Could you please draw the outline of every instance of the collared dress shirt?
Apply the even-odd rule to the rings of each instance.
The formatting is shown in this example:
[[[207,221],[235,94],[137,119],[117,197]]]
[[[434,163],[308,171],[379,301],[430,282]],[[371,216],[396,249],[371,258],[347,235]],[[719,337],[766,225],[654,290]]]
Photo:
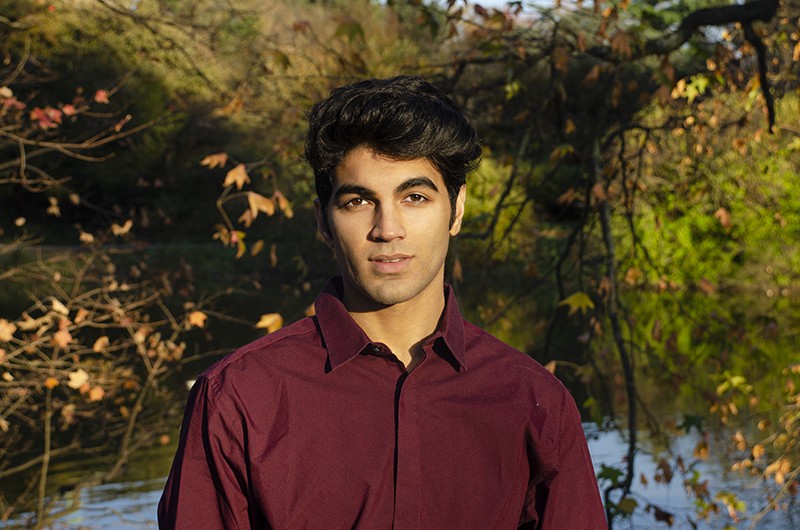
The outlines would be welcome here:
[[[594,473],[576,405],[564,386],[538,363],[463,319],[451,290],[446,288],[446,306],[437,332],[423,343],[423,359],[409,372],[384,344],[372,342],[348,314],[340,299],[341,282],[334,278],[315,300],[316,315],[274,332],[230,354],[203,373],[192,388],[184,418],[179,445],[158,511],[160,529],[273,529],[480,530],[526,528],[536,529],[593,530],[607,527]]]

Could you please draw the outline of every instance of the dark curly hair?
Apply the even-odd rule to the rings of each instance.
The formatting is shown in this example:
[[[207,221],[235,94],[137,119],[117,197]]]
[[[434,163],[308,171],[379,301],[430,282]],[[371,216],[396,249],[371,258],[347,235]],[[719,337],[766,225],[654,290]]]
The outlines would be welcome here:
[[[416,76],[399,76],[394,78],[365,80],[334,89],[328,98],[314,105],[307,116],[309,127],[306,139],[305,157],[314,171],[316,191],[324,212],[327,208],[332,193],[334,172],[346,154],[357,146],[365,146],[386,157],[397,160],[428,159],[443,176],[451,204],[451,223],[455,212],[455,202],[459,191],[466,181],[466,174],[478,166],[481,152],[479,140],[475,131],[454,101],[428,82]]]

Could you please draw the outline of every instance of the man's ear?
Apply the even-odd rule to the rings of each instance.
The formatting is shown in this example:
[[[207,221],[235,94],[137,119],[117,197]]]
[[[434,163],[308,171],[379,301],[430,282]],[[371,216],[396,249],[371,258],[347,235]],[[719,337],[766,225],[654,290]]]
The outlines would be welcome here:
[[[457,235],[460,231],[465,210],[466,192],[466,185],[462,185],[457,196],[455,203],[455,215],[449,231],[450,235],[453,236]]]
[[[331,248],[333,247],[333,239],[330,230],[326,214],[323,210],[319,199],[318,198],[314,200],[315,216],[317,225],[317,229],[324,242]]]

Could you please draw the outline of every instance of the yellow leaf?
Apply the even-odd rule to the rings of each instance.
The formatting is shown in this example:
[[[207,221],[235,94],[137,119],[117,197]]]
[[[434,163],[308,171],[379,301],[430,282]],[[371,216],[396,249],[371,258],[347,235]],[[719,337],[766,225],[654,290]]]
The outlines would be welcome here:
[[[133,221],[131,219],[127,219],[123,225],[120,225],[114,222],[111,227],[113,235],[119,237],[124,235],[128,233],[131,229],[133,225]]]
[[[222,167],[226,165],[228,159],[228,155],[223,152],[212,154],[203,158],[200,163],[202,166],[206,166],[209,169],[213,169],[218,167]]]
[[[245,183],[250,183],[250,179],[248,175],[244,164],[239,164],[227,173],[222,187],[228,187],[236,184],[237,189],[240,191]]]
[[[93,402],[102,400],[106,392],[99,386],[93,386],[89,391],[88,395],[89,401]]]
[[[95,353],[99,353],[106,349],[110,342],[108,336],[100,336],[95,342],[93,346],[93,350]]]
[[[49,377],[44,381],[44,386],[49,389],[55,388],[59,384],[57,379],[54,377]]]
[[[568,118],[565,125],[565,134],[569,135],[575,132],[576,130],[576,126],[573,120],[569,118]]]
[[[554,360],[549,362],[543,367],[546,369],[551,373],[555,373],[555,371],[557,367],[557,361]]]
[[[259,211],[264,213],[269,216],[272,216],[275,212],[275,202],[269,198],[254,192],[247,192],[247,198],[250,212],[253,220],[257,217]]]
[[[189,315],[188,320],[190,325],[195,327],[202,328],[205,326],[206,318],[207,320],[207,315],[201,311],[194,311]]]
[[[75,371],[68,374],[69,380],[67,384],[70,388],[75,389],[79,389],[88,382],[88,373],[80,368]]]
[[[283,319],[281,315],[277,313],[271,313],[262,315],[259,321],[256,325],[256,328],[263,329],[267,329],[268,332],[271,333],[279,329],[283,326]]]
[[[65,316],[69,314],[69,310],[65,305],[55,298],[52,298],[52,308],[55,312]]]
[[[265,244],[263,240],[257,240],[253,245],[251,249],[251,255],[254,256],[258,255],[259,253],[263,251]]]
[[[582,292],[576,292],[563,300],[557,305],[566,305],[569,307],[569,311],[568,315],[571,316],[580,309],[581,314],[586,314],[587,309],[594,309],[594,303],[588,295]]]
[[[17,328],[15,324],[4,319],[0,319],[0,340],[7,342],[11,341],[13,334]]]
[[[304,313],[307,317],[311,317],[315,315],[316,313],[315,307],[313,303],[307,307]]]

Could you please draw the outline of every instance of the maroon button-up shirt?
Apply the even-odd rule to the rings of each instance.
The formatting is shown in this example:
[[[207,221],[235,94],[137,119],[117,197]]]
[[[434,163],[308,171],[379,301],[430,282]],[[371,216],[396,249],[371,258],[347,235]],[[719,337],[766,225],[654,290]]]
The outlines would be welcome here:
[[[522,528],[588,530],[607,528],[587,445],[574,401],[559,381],[538,363],[463,319],[450,289],[439,330],[423,344],[424,358],[410,373],[383,344],[372,343],[347,312],[340,299],[341,284],[333,280],[316,299],[316,314],[260,339],[230,354],[201,375],[191,391],[175,459],[158,509],[160,527],[188,529],[381,529],[481,530]]]

